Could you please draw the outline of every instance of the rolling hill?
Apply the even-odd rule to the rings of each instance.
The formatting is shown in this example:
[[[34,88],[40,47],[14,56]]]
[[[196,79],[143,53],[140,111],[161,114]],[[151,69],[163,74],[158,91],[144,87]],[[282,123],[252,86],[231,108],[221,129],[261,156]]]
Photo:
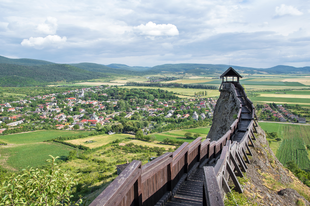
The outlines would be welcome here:
[[[150,67],[129,66],[124,64],[111,64],[107,65],[92,63],[60,64],[52,62],[40,60],[21,58],[23,59],[13,59],[0,56],[0,86],[22,86],[45,85],[59,81],[65,81],[69,82],[87,80],[107,77],[111,75],[132,75],[136,76],[173,73],[186,73],[196,75],[208,75],[216,77],[224,72],[231,65],[217,64],[167,64]],[[310,67],[295,67],[283,65],[279,65],[271,68],[258,68],[234,66],[231,66],[242,73],[253,74],[310,74]]]
[[[106,75],[102,73],[90,72],[70,65],[62,64],[52,64],[36,66],[29,66],[13,64],[6,64],[0,63],[0,86],[26,86],[45,85],[52,82],[63,81],[70,82],[80,80],[87,80],[96,78],[105,77]]]

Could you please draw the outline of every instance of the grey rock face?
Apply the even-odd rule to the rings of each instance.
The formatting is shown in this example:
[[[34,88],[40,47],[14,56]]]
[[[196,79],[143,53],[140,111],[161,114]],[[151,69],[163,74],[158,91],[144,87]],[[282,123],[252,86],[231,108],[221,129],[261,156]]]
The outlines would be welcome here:
[[[215,141],[217,140],[222,136],[230,129],[230,125],[234,122],[235,118],[234,118],[238,113],[240,105],[240,101],[239,101],[231,84],[232,83],[225,83],[230,85],[225,85],[225,90],[222,90],[214,111],[213,122],[213,123],[207,137],[211,139],[211,141]]]

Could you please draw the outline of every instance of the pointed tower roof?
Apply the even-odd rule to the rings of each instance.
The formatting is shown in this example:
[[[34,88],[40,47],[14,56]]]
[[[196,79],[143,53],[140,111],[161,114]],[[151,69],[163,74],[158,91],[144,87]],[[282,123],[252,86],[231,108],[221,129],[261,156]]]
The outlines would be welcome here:
[[[219,77],[222,78],[227,76],[232,77],[238,77],[242,78],[242,76],[231,67],[230,67]]]

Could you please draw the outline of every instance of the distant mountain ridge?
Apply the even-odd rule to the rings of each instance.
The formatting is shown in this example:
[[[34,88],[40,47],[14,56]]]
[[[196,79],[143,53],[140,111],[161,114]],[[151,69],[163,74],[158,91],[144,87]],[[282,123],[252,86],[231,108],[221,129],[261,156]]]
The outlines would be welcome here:
[[[281,65],[265,69],[261,68],[245,67],[220,64],[196,64],[192,63],[174,64],[167,64],[150,67],[130,66],[123,64],[111,64],[107,65],[91,63],[60,64],[52,62],[40,60],[21,58],[23,59],[13,59],[1,56],[0,57],[0,86],[20,86],[43,85],[49,82],[64,81],[74,81],[87,80],[105,77],[110,74],[113,75],[132,75],[136,76],[160,74],[186,73],[196,75],[205,75],[218,76],[224,72],[227,68],[231,66],[238,71],[242,73],[255,74],[255,73],[262,74],[310,74],[310,67],[296,67]]]
[[[0,57],[0,63],[11,64],[22,65],[29,66],[42,65],[57,64],[52,62],[42,60],[28,59],[27,58],[13,59],[1,56]]]

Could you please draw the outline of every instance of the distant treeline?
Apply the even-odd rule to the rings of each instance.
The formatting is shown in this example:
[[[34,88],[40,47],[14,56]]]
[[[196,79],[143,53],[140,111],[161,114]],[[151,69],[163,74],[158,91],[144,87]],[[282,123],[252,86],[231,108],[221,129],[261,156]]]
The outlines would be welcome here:
[[[140,86],[157,87],[164,87],[181,88],[188,88],[201,89],[205,89],[216,90],[219,88],[215,86],[206,85],[202,84],[189,84],[171,83],[164,83],[166,84],[160,83],[154,83],[150,82],[146,83],[130,82],[128,82],[127,81],[126,86]]]

